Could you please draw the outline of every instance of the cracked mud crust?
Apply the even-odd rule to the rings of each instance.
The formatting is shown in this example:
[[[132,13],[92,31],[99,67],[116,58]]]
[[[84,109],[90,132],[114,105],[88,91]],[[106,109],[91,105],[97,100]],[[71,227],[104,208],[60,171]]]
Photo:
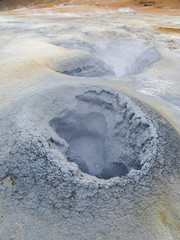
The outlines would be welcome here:
[[[23,233],[13,228],[9,230],[9,235],[2,231],[0,232],[3,240],[9,239],[13,235],[20,239],[121,239],[162,239],[170,233],[169,239],[179,239],[178,224],[173,221],[175,212],[171,211],[173,201],[177,200],[176,191],[179,180],[180,139],[178,135],[168,122],[153,110],[138,101],[112,89],[79,85],[53,88],[26,98],[13,108],[1,113],[2,119],[2,125],[0,143],[1,166],[0,171],[0,194],[3,199],[1,209],[9,214],[14,211],[14,215],[11,215],[11,221],[15,220],[18,224],[19,219],[24,216]],[[94,155],[90,155],[95,145],[100,147],[102,153],[92,165],[88,165],[84,169],[79,155],[83,156],[85,163],[94,160]],[[82,144],[91,146],[89,155],[85,156],[83,150],[78,148]],[[80,131],[85,131],[86,135],[78,135]],[[71,151],[72,150],[77,154],[75,158]],[[155,220],[161,221],[158,226]],[[3,224],[8,228],[7,224],[2,220]],[[118,169],[122,174],[116,174]],[[33,228],[33,233],[27,234]],[[106,151],[110,153],[106,158]],[[174,201],[174,210],[177,205]],[[104,172],[100,167],[104,166]],[[93,140],[95,135],[97,141]],[[95,165],[95,170],[91,167]]]

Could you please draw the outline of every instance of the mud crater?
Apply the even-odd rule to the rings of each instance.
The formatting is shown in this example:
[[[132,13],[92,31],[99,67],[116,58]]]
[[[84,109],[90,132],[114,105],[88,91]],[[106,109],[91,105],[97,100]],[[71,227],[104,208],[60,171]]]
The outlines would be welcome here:
[[[153,150],[153,144],[155,137],[152,132],[153,127],[151,123],[136,105],[133,109],[130,102],[125,99],[102,90],[100,93],[93,91],[89,91],[81,95],[76,96],[77,105],[72,109],[61,109],[61,112],[57,116],[50,120],[49,124],[58,135],[61,138],[65,140],[68,146],[65,155],[69,162],[75,162],[81,171],[90,175],[103,179],[109,179],[115,177],[121,177],[125,176],[132,170],[140,171],[145,162],[151,157]]]
[[[88,208],[92,216],[101,216],[99,210],[103,209],[103,219],[108,221],[112,219],[113,224],[117,222],[117,227],[123,217],[127,218],[127,213],[131,216],[137,216],[137,212],[143,214],[146,209],[156,203],[158,198],[166,196],[169,190],[167,186],[169,182],[167,176],[176,176],[179,168],[179,137],[164,119],[160,117],[157,113],[140,102],[120,92],[105,87],[70,83],[62,86],[56,85],[52,86],[52,81],[51,86],[47,85],[44,91],[29,97],[20,102],[9,114],[14,117],[15,122],[6,122],[10,115],[5,115],[3,125],[5,130],[2,134],[1,140],[6,135],[9,149],[3,144],[1,148],[1,155],[5,160],[1,163],[0,174],[0,194],[7,204],[10,200],[14,210],[21,209],[27,210],[39,219],[51,221],[55,223],[61,223],[63,217],[68,223],[68,232],[72,230],[72,219],[82,227],[87,219],[87,229],[91,225],[84,214]],[[67,231],[66,221],[64,226]],[[6,150],[7,155],[3,155]],[[7,132],[6,129],[12,130]],[[91,232],[93,232],[94,224]]]
[[[152,64],[160,59],[160,54],[152,44],[146,42],[129,40],[117,40],[108,42],[100,43],[95,44],[77,40],[75,41],[58,41],[53,43],[55,45],[70,49],[75,49],[82,50],[88,54],[88,55],[78,57],[67,60],[63,60],[55,62],[52,66],[55,70],[64,74],[79,77],[119,77],[133,75],[137,74],[143,71],[147,68]]]

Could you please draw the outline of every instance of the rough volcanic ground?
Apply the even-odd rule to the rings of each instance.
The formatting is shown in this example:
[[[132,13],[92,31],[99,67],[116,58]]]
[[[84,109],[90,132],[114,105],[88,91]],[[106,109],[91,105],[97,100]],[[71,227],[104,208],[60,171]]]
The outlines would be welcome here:
[[[180,20],[178,16],[141,15],[128,8],[115,11],[84,13],[55,13],[54,9],[43,9],[44,13],[36,9],[2,12],[0,19],[0,84],[0,122],[0,239],[5,240],[16,239],[27,240],[52,239],[97,239],[146,240],[161,239],[176,240],[180,238],[180,194],[179,190],[180,182],[179,168],[180,160],[180,125],[179,121],[180,113],[179,83],[180,67],[180,37],[178,32]]]

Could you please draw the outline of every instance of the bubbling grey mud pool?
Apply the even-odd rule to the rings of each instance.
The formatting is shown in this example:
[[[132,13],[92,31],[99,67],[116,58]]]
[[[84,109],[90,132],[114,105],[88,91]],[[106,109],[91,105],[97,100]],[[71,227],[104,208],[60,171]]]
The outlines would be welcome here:
[[[74,239],[127,239],[131,240],[138,239],[164,239],[169,233],[176,237],[178,233],[169,224],[162,222],[157,228],[157,221],[151,221],[169,208],[169,198],[173,195],[176,200],[176,191],[172,192],[171,183],[178,182],[180,153],[179,146],[179,136],[166,120],[149,107],[126,95],[112,89],[85,85],[71,85],[65,86],[56,86],[38,93],[20,102],[16,107],[3,114],[1,137],[0,141],[2,158],[0,172],[0,194],[3,199],[3,207],[6,211],[16,213],[20,216],[26,216],[24,222],[28,217],[28,224],[33,220],[40,227],[39,221],[43,222],[45,234],[44,239],[61,239],[65,240]],[[35,229],[30,235],[26,234],[26,239],[42,239],[42,230]],[[16,236],[19,234],[10,228],[8,236]],[[171,216],[171,220],[177,227],[176,217]],[[9,239],[2,231],[3,240]],[[28,225],[24,229],[25,233],[29,233]],[[52,236],[48,231],[50,225]],[[13,221],[18,221],[17,217]]]
[[[112,177],[122,177],[132,170],[140,170],[142,165],[152,156],[156,148],[155,144],[156,138],[156,132],[150,121],[146,119],[137,107],[132,108],[132,107],[125,99],[121,99],[117,94],[113,95],[112,93],[103,90],[98,93],[95,91],[88,91],[81,95],[76,96],[77,104],[75,109],[63,110],[58,116],[50,121],[50,125],[60,137],[62,137],[69,145],[67,152],[67,157],[70,162],[75,162],[83,172],[93,175],[99,178],[108,179]]]

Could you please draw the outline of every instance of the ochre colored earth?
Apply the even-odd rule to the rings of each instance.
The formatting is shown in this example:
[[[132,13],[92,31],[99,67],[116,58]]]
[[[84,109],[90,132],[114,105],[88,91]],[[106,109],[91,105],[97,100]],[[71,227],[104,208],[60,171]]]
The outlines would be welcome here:
[[[113,10],[124,7],[130,7],[137,11],[137,12],[146,13],[176,15],[180,15],[180,0],[112,0],[70,0],[28,0],[15,0],[17,1],[11,0],[0,0],[0,10],[11,10],[17,8],[25,7],[32,8],[55,8],[60,5],[62,6],[55,11],[64,12],[86,12],[106,9],[113,9]]]

